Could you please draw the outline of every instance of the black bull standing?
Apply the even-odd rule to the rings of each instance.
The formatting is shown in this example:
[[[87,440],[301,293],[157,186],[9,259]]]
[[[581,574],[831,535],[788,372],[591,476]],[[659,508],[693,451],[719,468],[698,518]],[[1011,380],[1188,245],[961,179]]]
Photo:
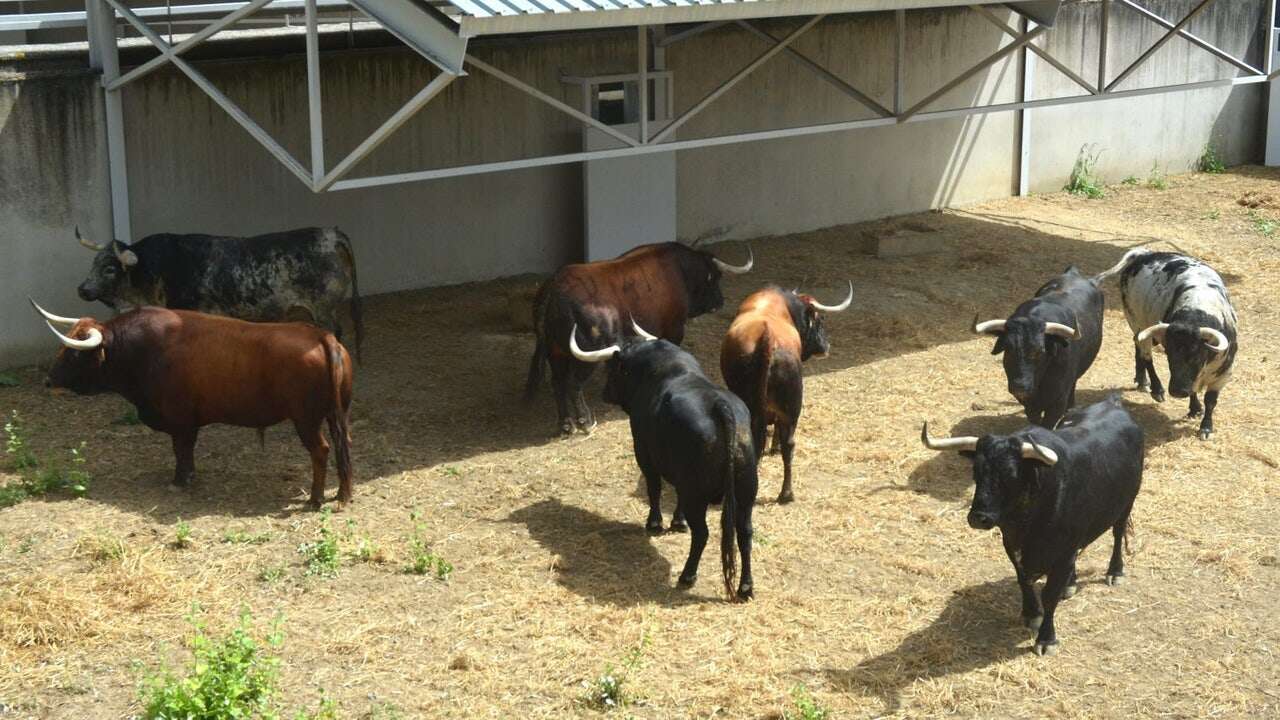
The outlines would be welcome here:
[[[1023,303],[1006,319],[989,320],[981,323],[974,319],[973,332],[993,335],[997,338],[991,354],[1002,354],[1009,392],[1023,405],[1028,420],[1044,427],[1053,427],[1075,402],[1076,383],[1093,363],[1101,345],[1104,298],[1098,287],[1099,278],[1085,278],[1073,265],[1037,290],[1033,298]]]
[[[283,322],[303,312],[316,324],[329,330],[341,341],[342,331],[338,310],[349,300],[357,354],[360,358],[364,330],[354,254],[348,237],[336,228],[306,228],[246,238],[190,234],[152,234],[130,245],[116,240],[100,245],[82,237],[77,227],[76,238],[82,245],[97,252],[89,274],[78,289],[81,300],[100,301],[116,310],[122,304],[197,311],[252,321]]]
[[[927,423],[920,434],[924,445],[933,450],[956,449],[971,460],[976,487],[968,521],[972,528],[984,530],[999,526],[1006,552],[1013,565],[1022,597],[1023,623],[1037,635],[1034,651],[1040,655],[1055,653],[1058,644],[1053,621],[1058,603],[1076,592],[1076,560],[1079,553],[1110,528],[1114,542],[1106,577],[1107,585],[1117,585],[1125,573],[1122,547],[1130,528],[1130,514],[1141,484],[1144,460],[1144,433],[1114,395],[1108,399],[1068,413],[1055,431],[1031,425],[1009,436],[930,438]],[[1033,582],[1047,575],[1041,599],[1036,597]]]
[[[695,584],[699,562],[709,536],[706,515],[708,505],[721,502],[721,558],[725,589],[731,599],[747,600],[754,595],[751,568],[752,513],[757,491],[756,454],[752,439],[750,413],[740,398],[710,382],[693,356],[673,344],[650,335],[633,323],[635,337],[596,351],[584,351],[577,345],[577,326],[571,329],[568,343],[573,356],[584,363],[609,362],[604,400],[620,406],[629,415],[636,460],[646,480],[650,506],[647,529],[661,531],[663,521],[659,504],[662,479],[675,486],[678,507],[672,524],[675,529],[682,514],[691,529],[690,553],[678,581],[683,588]],[[735,594],[735,537],[741,557],[741,575]]]

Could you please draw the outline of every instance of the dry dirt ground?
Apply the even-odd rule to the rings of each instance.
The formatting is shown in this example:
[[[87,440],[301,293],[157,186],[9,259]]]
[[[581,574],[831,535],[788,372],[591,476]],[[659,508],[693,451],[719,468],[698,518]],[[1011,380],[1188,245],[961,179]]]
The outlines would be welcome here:
[[[806,408],[798,431],[796,504],[777,506],[780,460],[766,456],[756,520],[755,601],[727,604],[714,573],[716,520],[701,582],[689,593],[674,588],[689,536],[645,536],[645,504],[624,415],[601,406],[598,376],[589,394],[602,419],[594,435],[558,440],[549,388],[528,408],[519,403],[532,336],[510,331],[506,295],[519,283],[506,281],[372,298],[366,364],[358,368],[355,425],[356,502],[331,521],[343,539],[339,578],[306,577],[297,545],[315,539],[320,516],[305,509],[308,459],[286,425],[269,430],[264,451],[250,430],[214,427],[201,435],[194,488],[170,490],[171,454],[167,437],[118,421],[128,408],[120,398],[52,396],[35,368],[17,370],[22,386],[0,390],[0,411],[19,410],[37,453],[50,459],[85,440],[93,488],[84,500],[57,495],[0,511],[0,717],[103,718],[136,714],[139,669],[182,657],[193,602],[215,632],[248,608],[259,627],[283,617],[281,703],[312,708],[324,694],[348,717],[540,718],[592,716],[582,685],[643,646],[623,688],[635,700],[623,713],[639,718],[780,717],[800,684],[834,716],[1255,717],[1280,714],[1280,528],[1280,437],[1276,423],[1280,266],[1280,174],[1244,167],[1226,174],[1173,176],[1169,190],[1114,185],[1100,201],[1055,194],[756,241],[756,272],[725,282],[726,309],[694,321],[686,343],[716,380],[719,341],[738,299],[766,281],[803,285],[836,302],[848,277],[858,292],[853,310],[829,319],[833,357],[807,365]],[[969,530],[964,519],[972,488],[968,462],[922,449],[917,439],[922,419],[953,433],[1008,431],[1023,424],[987,341],[968,334],[972,315],[1002,316],[1068,263],[1097,273],[1138,242],[1179,249],[1210,260],[1227,279],[1241,318],[1241,348],[1233,381],[1222,394],[1214,439],[1199,442],[1183,402],[1158,403],[1131,388],[1133,350],[1112,280],[1102,352],[1080,386],[1085,403],[1117,390],[1148,434],[1147,474],[1135,508],[1136,548],[1124,586],[1105,587],[1106,542],[1080,557],[1081,592],[1058,610],[1059,655],[1037,658],[1020,623],[1018,593],[997,533]],[[864,239],[906,228],[935,235],[940,253],[884,261],[860,252]],[[447,582],[404,573],[415,510],[422,514],[425,539],[457,568]],[[362,536],[381,547],[374,563],[351,558]],[[191,547],[171,546],[180,520],[191,527]],[[260,544],[223,541],[238,530],[258,537]],[[120,559],[97,548],[122,541]]]

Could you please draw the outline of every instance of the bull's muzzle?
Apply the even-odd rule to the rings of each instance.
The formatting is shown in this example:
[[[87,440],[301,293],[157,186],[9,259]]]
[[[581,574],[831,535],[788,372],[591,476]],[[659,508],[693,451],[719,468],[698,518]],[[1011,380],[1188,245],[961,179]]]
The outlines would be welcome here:
[[[991,513],[978,511],[971,511],[968,515],[968,523],[971,528],[982,530],[989,530],[995,526],[997,519],[995,515]]]

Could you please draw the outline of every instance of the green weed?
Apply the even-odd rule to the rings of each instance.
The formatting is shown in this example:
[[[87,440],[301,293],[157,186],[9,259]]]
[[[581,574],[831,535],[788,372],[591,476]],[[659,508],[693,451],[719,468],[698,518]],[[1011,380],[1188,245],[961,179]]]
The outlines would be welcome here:
[[[4,428],[6,434],[5,453],[10,458],[14,468],[20,475],[20,481],[0,487],[0,508],[14,505],[28,498],[42,496],[53,492],[66,491],[77,497],[83,497],[88,493],[91,476],[85,469],[86,461],[86,445],[83,441],[79,446],[70,450],[71,459],[69,468],[65,469],[52,465],[42,467],[37,457],[27,442],[23,423],[17,411],[13,411]]]
[[[90,558],[96,564],[119,561],[123,560],[127,552],[127,548],[121,539],[109,533],[101,533],[94,535],[81,537],[75,544],[75,550],[77,554],[82,554]]]
[[[9,373],[0,373],[0,387],[17,387],[21,384],[17,377]]]
[[[1094,199],[1101,198],[1105,195],[1102,182],[1096,171],[1096,167],[1101,151],[1095,150],[1096,146],[1084,145],[1079,152],[1064,190],[1071,194]]]
[[[649,636],[646,631],[637,645],[627,652],[620,666],[616,669],[610,664],[606,664],[603,673],[590,681],[583,681],[584,694],[583,703],[598,710],[610,710],[625,707],[633,702],[635,698],[628,685],[628,681],[631,675],[639,665],[649,642]]]
[[[258,579],[263,582],[270,583],[276,582],[284,577],[285,573],[285,567],[276,565],[263,568],[258,575]]]
[[[792,707],[783,713],[783,720],[827,720],[831,713],[814,700],[805,685],[798,685],[792,689]]]
[[[1122,180],[1122,184],[1132,186],[1138,185],[1140,181],[1137,177],[1133,175],[1129,175]]]
[[[16,471],[22,471],[34,469],[38,463],[33,451],[28,447],[25,435],[25,426],[17,410],[13,410],[4,427],[6,435],[5,451]]]
[[[1197,162],[1197,169],[1201,172],[1213,174],[1219,174],[1224,172],[1226,168],[1216,149],[1211,142],[1206,142],[1201,155]]]
[[[425,524],[419,521],[419,514],[415,511],[411,513],[411,520],[415,523],[414,530],[409,542],[410,563],[405,569],[406,573],[421,575],[434,573],[439,580],[447,581],[454,568],[452,564],[431,550],[429,543],[424,539]]]
[[[227,530],[222,537],[222,543],[235,544],[240,544],[259,545],[267,543],[271,540],[271,534],[265,531],[257,534],[251,534],[243,530]]]
[[[1211,220],[1218,220],[1221,215],[1221,211],[1218,209],[1214,209],[1205,213],[1202,217],[1202,219]]]
[[[1269,239],[1275,235],[1277,228],[1277,222],[1266,217],[1254,210],[1250,210],[1247,214],[1247,216],[1258,233]]]
[[[192,543],[191,536],[191,527],[188,523],[178,518],[175,530],[175,539],[171,546],[177,549],[184,549],[190,547]]]
[[[112,425],[135,426],[141,424],[141,420],[138,414],[136,407],[129,407],[121,417],[112,421]]]
[[[1163,191],[1169,187],[1166,175],[1159,167],[1158,164],[1153,162],[1152,168],[1150,172],[1146,183],[1149,188]]]
[[[307,576],[336,577],[340,560],[339,553],[339,539],[329,526],[331,512],[330,508],[324,508],[321,513],[321,520],[317,540],[313,542],[300,544],[297,551],[304,556]]]

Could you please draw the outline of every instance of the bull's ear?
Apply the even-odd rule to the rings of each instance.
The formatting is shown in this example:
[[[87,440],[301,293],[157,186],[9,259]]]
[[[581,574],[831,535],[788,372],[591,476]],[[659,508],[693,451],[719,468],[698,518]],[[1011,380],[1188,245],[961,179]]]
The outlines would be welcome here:
[[[126,249],[118,254],[118,259],[124,267],[132,267],[138,263],[138,256],[131,250]]]
[[[991,353],[993,355],[998,355],[1005,351],[1005,337],[1003,333],[996,336],[997,337]]]

